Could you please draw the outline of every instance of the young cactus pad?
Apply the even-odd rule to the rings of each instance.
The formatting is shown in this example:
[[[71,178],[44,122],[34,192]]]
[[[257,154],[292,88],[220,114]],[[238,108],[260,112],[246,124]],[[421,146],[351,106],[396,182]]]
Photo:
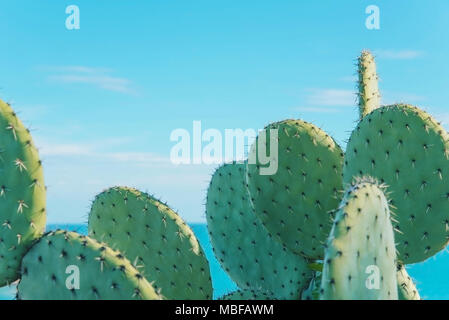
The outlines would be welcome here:
[[[89,235],[97,240],[106,242],[113,248],[121,251],[136,265],[142,267],[142,273],[153,285],[164,298],[172,300],[183,299],[212,299],[212,286],[208,262],[198,241],[193,232],[181,218],[173,210],[150,195],[131,188],[123,187],[113,187],[98,195],[93,203],[89,218]]]
[[[246,163],[234,163],[224,165],[217,169],[213,176],[209,186],[206,207],[206,215],[210,239],[216,256],[227,273],[241,289],[257,288],[270,292],[279,299],[298,299],[302,290],[306,287],[312,276],[312,271],[308,268],[306,259],[290,251],[272,237],[259,220],[250,204],[245,178]]]
[[[251,149],[247,171],[247,178],[251,201],[256,213],[270,233],[294,252],[301,254],[311,259],[320,259],[324,256],[323,244],[331,228],[331,216],[329,212],[337,208],[341,198],[342,180],[343,154],[342,150],[332,138],[316,126],[300,120],[286,120],[271,124],[258,136]],[[262,174],[261,169],[263,165],[259,154],[263,147],[270,152],[270,158],[275,153],[274,161],[277,165],[277,171],[273,174]],[[272,135],[277,134],[277,138]]]
[[[447,246],[449,239],[449,137],[444,128],[425,112],[413,106],[399,104],[380,108],[362,119],[352,134],[347,146],[344,171],[344,182],[350,184],[355,176],[370,175],[386,185],[391,203],[395,208],[395,218],[398,222],[392,223],[398,231],[395,236],[400,261],[405,264],[420,262],[432,256]]]
[[[0,230],[0,287],[18,279],[20,264],[23,256],[36,238],[40,237],[44,232],[46,220],[46,190],[44,182],[42,165],[30,134],[7,103],[0,100]]]
[[[21,270],[22,276],[18,286],[17,298],[25,300],[125,300],[136,299],[157,300],[161,299],[149,282],[142,276],[120,252],[114,251],[105,245],[85,236],[72,232],[58,230],[47,234],[37,241],[25,256],[23,260]]]
[[[357,185],[348,190],[336,215],[333,227],[328,240],[324,262],[320,294],[322,300],[398,300],[398,295],[396,272],[396,254],[393,229],[390,219],[389,205],[382,190],[377,185],[370,182],[360,181]]]
[[[399,300],[419,300],[421,299],[419,293],[413,280],[408,274],[404,266],[400,264],[399,264],[397,268],[397,274],[398,288]]]
[[[372,54],[368,51],[363,51],[358,59],[358,103],[359,107],[360,119],[370,113],[374,110],[380,107],[380,94],[378,86],[378,76],[376,70],[376,66],[374,58]]]

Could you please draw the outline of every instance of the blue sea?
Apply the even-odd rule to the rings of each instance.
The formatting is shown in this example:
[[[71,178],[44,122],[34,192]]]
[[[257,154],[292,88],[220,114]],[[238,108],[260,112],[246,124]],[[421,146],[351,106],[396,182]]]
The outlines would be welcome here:
[[[428,300],[449,300],[449,263],[449,251],[445,250],[434,257],[422,263],[413,265],[407,267],[409,274],[414,278],[422,298]],[[204,224],[190,224],[200,242],[210,263],[214,292],[214,299],[235,290],[237,287],[224,271],[214,256],[207,232],[207,226]],[[87,225],[49,225],[48,230],[61,229],[66,229],[78,232],[83,234],[87,233]],[[13,286],[0,288],[0,300],[7,300],[14,299],[16,288]]]

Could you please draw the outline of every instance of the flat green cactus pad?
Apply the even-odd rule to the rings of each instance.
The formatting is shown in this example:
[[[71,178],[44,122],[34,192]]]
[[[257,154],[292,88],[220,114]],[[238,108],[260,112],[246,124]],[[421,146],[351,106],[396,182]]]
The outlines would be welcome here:
[[[45,235],[28,251],[23,260],[21,270],[21,278],[18,288],[17,299],[30,300],[123,300],[140,299],[157,300],[161,299],[152,286],[131,264],[120,252],[114,251],[105,245],[85,236],[72,232],[58,230]]]
[[[400,261],[405,264],[420,262],[434,255],[447,246],[449,239],[449,136],[441,125],[436,122],[430,115],[415,107],[407,105],[393,105],[377,109],[362,119],[353,133],[347,146],[344,171],[344,183],[351,183],[356,176],[368,175],[387,185],[387,190],[391,203],[395,207],[394,212],[396,221],[393,225],[398,231],[395,236]]]
[[[324,254],[323,244],[331,228],[331,216],[329,212],[337,208],[341,198],[342,180],[343,154],[342,150],[332,138],[316,126],[300,120],[287,120],[271,124],[260,134],[252,148],[248,161],[247,178],[251,201],[257,215],[273,236],[294,252],[311,259],[322,259]],[[273,167],[277,166],[277,171],[273,174],[262,174],[261,170],[264,166],[259,156],[259,151],[263,149],[264,144],[267,152],[276,152],[275,143],[278,142],[278,156],[271,154],[275,159]],[[258,144],[265,132],[268,137],[260,143],[262,148]],[[277,133],[277,139],[273,135]]]
[[[271,295],[271,294],[261,291],[254,290],[250,289],[245,289],[243,290],[238,290],[228,294],[220,298],[219,300],[243,300],[241,301],[248,300],[278,300]]]
[[[98,195],[93,203],[89,218],[89,235],[97,240],[106,242],[109,246],[122,252],[139,267],[142,273],[153,285],[164,298],[172,300],[181,299],[212,299],[212,286],[208,262],[198,241],[190,227],[170,208],[153,197],[147,194],[131,188],[121,187],[113,187]]]
[[[307,265],[307,261],[302,257],[290,251],[272,237],[259,220],[250,204],[245,179],[246,163],[234,163],[222,166],[215,172],[209,186],[206,207],[206,212],[209,234],[215,255],[228,274],[241,289],[250,289],[265,290],[279,299],[299,299],[301,292],[308,284],[313,274]]]
[[[21,260],[35,239],[39,238],[44,233],[46,220],[46,193],[42,165],[30,134],[20,121],[10,105],[0,100],[0,287],[8,284],[18,279]]]
[[[322,300],[398,300],[396,272],[396,254],[393,228],[391,224],[389,205],[382,190],[375,183],[360,181],[347,192],[337,213],[332,230],[329,237],[324,262],[320,294]]]

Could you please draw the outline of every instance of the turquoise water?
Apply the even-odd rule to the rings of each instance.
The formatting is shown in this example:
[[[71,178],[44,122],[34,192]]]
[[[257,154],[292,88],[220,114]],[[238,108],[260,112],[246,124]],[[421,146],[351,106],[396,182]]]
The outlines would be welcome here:
[[[449,264],[449,252],[445,251],[422,263],[410,266],[407,268],[410,274],[416,281],[422,298],[432,300],[449,300]],[[207,233],[207,226],[204,224],[191,224],[192,228],[202,245],[206,255],[210,263],[212,278],[214,289],[214,297],[216,298],[236,289],[236,285],[230,279],[220,266],[218,261],[214,257]],[[86,225],[50,225],[49,228],[51,230],[60,228],[72,230],[84,234],[88,233]],[[0,288],[0,299],[13,299],[15,294],[15,286]]]

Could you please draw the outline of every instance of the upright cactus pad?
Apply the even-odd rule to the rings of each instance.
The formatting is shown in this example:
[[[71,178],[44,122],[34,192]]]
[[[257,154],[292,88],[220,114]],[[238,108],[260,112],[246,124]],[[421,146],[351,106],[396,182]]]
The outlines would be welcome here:
[[[23,125],[9,105],[0,100],[0,287],[10,283],[18,279],[20,264],[23,256],[36,238],[40,237],[44,232],[46,220],[46,192],[41,162],[29,132]]]
[[[247,178],[251,200],[257,214],[270,233],[294,252],[312,259],[322,258],[324,254],[323,244],[331,228],[331,216],[329,212],[337,208],[341,198],[342,180],[343,152],[334,140],[322,130],[311,124],[300,120],[287,120],[271,124],[260,134],[269,136],[264,143],[258,143],[262,135],[258,136],[255,143],[252,147],[248,163]],[[271,175],[264,175],[259,171],[263,166],[258,156],[256,161],[252,161],[259,153],[260,145],[264,146],[269,152],[273,133],[277,133],[278,144],[277,169],[276,173]]]
[[[399,264],[397,268],[397,276],[398,288],[399,300],[421,300],[419,293],[413,280],[408,274],[404,266],[400,264]]]
[[[58,230],[47,234],[36,243],[24,257],[21,269],[22,277],[18,286],[17,299],[30,300],[121,300],[140,299],[157,300],[161,299],[151,285],[131,264],[120,252],[114,251],[105,245],[85,236],[72,232]]]
[[[441,125],[425,112],[413,106],[399,104],[380,108],[363,118],[353,133],[347,146],[344,171],[344,179],[345,183],[351,183],[355,176],[371,175],[388,186],[387,190],[392,204],[396,207],[394,227],[398,230],[396,237],[397,248],[399,252],[399,260],[405,264],[420,262],[432,256],[448,245],[449,237],[449,136]]]
[[[141,272],[153,285],[163,297],[171,300],[182,299],[212,299],[212,287],[208,262],[205,257],[201,247],[193,232],[181,218],[171,209],[151,196],[131,188],[121,187],[114,187],[105,191],[96,197],[89,216],[89,235],[97,240],[105,242],[124,253],[129,259],[142,268]]]
[[[276,298],[269,293],[264,292],[251,289],[246,289],[242,290],[238,290],[230,293],[220,298],[219,300],[277,300]]]
[[[222,166],[215,172],[209,186],[206,207],[207,224],[212,245],[216,256],[225,270],[241,289],[261,289],[271,293],[279,299],[298,299],[302,290],[306,287],[312,276],[312,272],[307,266],[307,261],[302,257],[290,251],[272,237],[262,225],[250,204],[245,178],[246,163],[235,163]]]
[[[396,254],[393,228],[390,221],[390,212],[388,203],[383,192],[377,185],[367,181],[361,181],[347,192],[337,213],[332,230],[329,237],[324,262],[320,294],[322,299],[327,300],[384,300],[388,299],[397,300],[398,296],[396,273]]]
[[[376,66],[374,58],[372,54],[368,51],[363,51],[358,59],[358,103],[359,107],[360,119],[380,107],[380,94],[378,86],[378,76],[376,70]]]

